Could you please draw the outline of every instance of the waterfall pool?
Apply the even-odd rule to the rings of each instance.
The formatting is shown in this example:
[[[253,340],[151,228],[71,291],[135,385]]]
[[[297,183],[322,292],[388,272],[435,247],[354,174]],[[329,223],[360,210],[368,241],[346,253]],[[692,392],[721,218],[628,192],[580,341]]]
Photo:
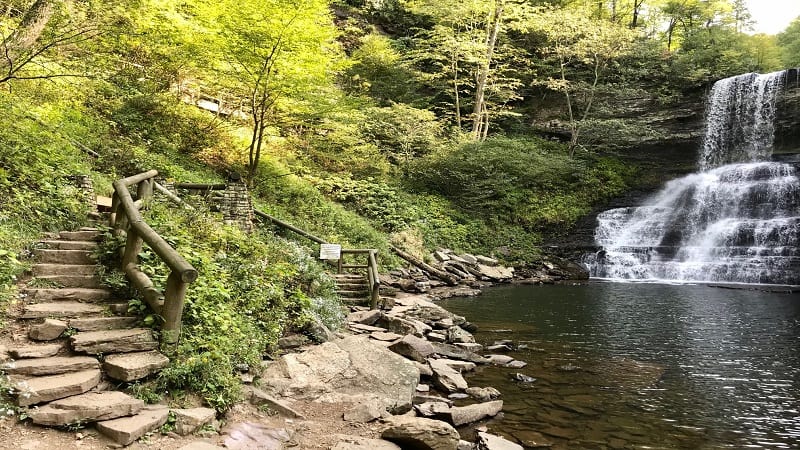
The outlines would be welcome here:
[[[502,434],[532,449],[544,444],[556,449],[645,448],[651,449],[800,448],[800,294],[724,289],[699,285],[591,282],[574,286],[504,286],[489,289],[480,297],[450,299],[441,303],[446,309],[465,316],[481,328],[476,337],[482,345],[510,339],[514,347],[508,354],[529,364],[523,369],[484,367],[466,378],[471,386],[492,386],[503,392],[504,416],[487,423],[491,432]],[[511,379],[517,372],[537,379],[530,384]]]

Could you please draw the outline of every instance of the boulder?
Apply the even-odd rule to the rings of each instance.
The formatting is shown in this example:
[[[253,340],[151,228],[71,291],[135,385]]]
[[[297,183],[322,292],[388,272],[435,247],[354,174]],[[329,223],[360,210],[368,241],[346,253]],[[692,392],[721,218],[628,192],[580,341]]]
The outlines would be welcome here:
[[[346,411],[343,415],[344,420],[349,422],[364,423],[370,422],[381,417],[385,411],[385,408],[379,399],[369,399],[359,403],[350,409]]]
[[[498,436],[483,432],[478,432],[478,438],[476,445],[477,450],[523,450],[525,449],[521,446]]]
[[[54,319],[45,319],[43,323],[31,326],[29,330],[29,337],[34,340],[41,341],[50,341],[58,338],[68,327],[67,323],[63,321]]]
[[[475,343],[475,340],[472,334],[458,326],[454,326],[447,329],[447,341],[450,343]]]
[[[175,432],[182,436],[194,433],[202,427],[212,422],[216,417],[216,412],[214,409],[202,408],[178,409],[173,409],[172,412],[175,417]]]
[[[489,360],[469,350],[454,345],[439,343],[432,343],[438,355],[447,358],[473,362],[477,364],[488,364]]]
[[[305,345],[309,345],[311,341],[307,336],[297,333],[293,333],[279,338],[277,344],[280,349],[291,349],[300,347]]]
[[[424,402],[426,403],[417,404],[413,407],[419,416],[430,418],[444,418],[449,417],[451,406],[442,402]]]
[[[377,331],[370,334],[370,337],[375,340],[387,342],[393,342],[398,340],[402,338],[401,335],[389,332]]]
[[[514,358],[510,356],[497,354],[490,354],[485,356],[491,364],[495,365],[499,365],[503,366],[510,363],[510,362],[514,361]]]
[[[477,269],[478,273],[482,276],[490,279],[494,281],[507,281],[512,279],[514,274],[514,270],[513,268],[498,266],[491,266],[482,264],[478,264]]]
[[[374,325],[381,316],[383,314],[378,310],[368,310],[364,311],[360,311],[354,312],[348,315],[346,320],[349,322],[358,323],[366,325]]]
[[[278,399],[257,388],[250,386],[244,388],[245,396],[251,404],[258,406],[265,406],[270,410],[274,411],[285,417],[293,418],[306,419],[303,415],[295,410],[286,402]]]
[[[492,387],[487,387],[483,388],[479,387],[469,387],[464,392],[473,398],[478,401],[484,402],[498,398],[501,396],[501,393],[496,389]]]
[[[296,398],[317,399],[327,394],[350,396],[355,398],[374,397],[381,398],[387,410],[401,413],[409,410],[419,378],[419,372],[414,363],[376,344],[365,336],[351,336],[343,339],[321,344],[303,353],[285,355],[265,370],[262,376],[263,385],[277,395],[292,396]]]
[[[488,417],[492,417],[498,414],[502,410],[503,404],[502,399],[488,402],[459,407],[451,407],[450,412],[453,426],[460,426],[465,424],[479,421]]]
[[[474,371],[476,368],[476,364],[471,362],[465,361],[446,359],[439,359],[438,361],[447,365],[461,373],[466,372]]]
[[[495,266],[499,264],[499,261],[496,259],[488,257],[481,255],[475,255],[476,262],[481,265],[490,266]]]
[[[518,360],[514,360],[504,365],[504,367],[516,369],[520,369],[526,367],[527,363],[523,361]]]
[[[428,361],[433,373],[433,379],[434,383],[437,387],[445,392],[451,393],[465,390],[468,386],[467,382],[459,372],[441,360],[431,359]]]
[[[401,340],[394,343],[389,347],[390,350],[400,355],[421,363],[426,362],[428,356],[429,356],[435,352],[434,348],[427,340],[411,335],[406,335]]]
[[[386,420],[386,425],[381,434],[382,438],[396,443],[406,450],[457,450],[460,438],[458,432],[450,425],[444,422],[430,419],[404,416],[394,416]]]

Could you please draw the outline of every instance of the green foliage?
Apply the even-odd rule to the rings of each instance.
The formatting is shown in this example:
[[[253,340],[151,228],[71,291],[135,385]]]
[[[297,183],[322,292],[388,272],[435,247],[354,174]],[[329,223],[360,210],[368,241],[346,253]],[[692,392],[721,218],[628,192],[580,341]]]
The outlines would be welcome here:
[[[440,193],[466,212],[490,222],[516,224],[529,231],[551,231],[571,225],[576,219],[587,212],[593,203],[620,193],[625,186],[623,179],[631,174],[623,166],[610,160],[602,160],[595,164],[591,160],[571,161],[559,144],[533,139],[521,139],[495,138],[483,143],[465,144],[453,151],[421,160],[408,170],[407,182],[416,189]]]
[[[800,67],[800,18],[797,18],[782,32],[777,37],[777,42],[781,50],[781,59],[784,67]]]
[[[312,317],[319,318],[335,329],[342,322],[342,313],[334,313],[339,306],[332,281],[322,275],[320,265],[298,247],[268,234],[247,235],[237,229],[221,225],[219,218],[206,213],[170,209],[160,204],[153,204],[146,214],[148,221],[199,271],[199,279],[190,285],[183,314],[183,333],[173,364],[158,376],[164,389],[184,389],[199,393],[208,404],[220,410],[228,410],[239,397],[240,383],[233,370],[241,363],[258,369],[263,354],[273,349],[279,337],[288,329],[302,330]],[[162,290],[168,269],[146,248],[142,253],[140,266]]]

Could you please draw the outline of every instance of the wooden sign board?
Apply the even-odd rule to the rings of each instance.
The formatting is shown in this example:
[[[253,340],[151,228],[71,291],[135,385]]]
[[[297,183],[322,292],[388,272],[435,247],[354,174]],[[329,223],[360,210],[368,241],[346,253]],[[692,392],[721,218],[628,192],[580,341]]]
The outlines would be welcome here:
[[[339,260],[341,257],[341,245],[337,244],[320,244],[320,260]]]

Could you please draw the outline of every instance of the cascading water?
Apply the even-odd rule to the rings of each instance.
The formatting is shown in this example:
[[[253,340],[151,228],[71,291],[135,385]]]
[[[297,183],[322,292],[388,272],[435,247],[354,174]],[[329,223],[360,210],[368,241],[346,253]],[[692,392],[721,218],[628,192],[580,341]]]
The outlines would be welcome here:
[[[777,97],[784,83],[786,71],[763,75],[748,74],[721,80],[715,84],[709,97],[705,137],[699,160],[700,172],[670,182],[643,206],[613,209],[599,214],[594,241],[604,249],[585,260],[593,277],[619,279],[785,284],[800,284],[800,182],[796,168],[791,165],[768,161],[772,152]]]

